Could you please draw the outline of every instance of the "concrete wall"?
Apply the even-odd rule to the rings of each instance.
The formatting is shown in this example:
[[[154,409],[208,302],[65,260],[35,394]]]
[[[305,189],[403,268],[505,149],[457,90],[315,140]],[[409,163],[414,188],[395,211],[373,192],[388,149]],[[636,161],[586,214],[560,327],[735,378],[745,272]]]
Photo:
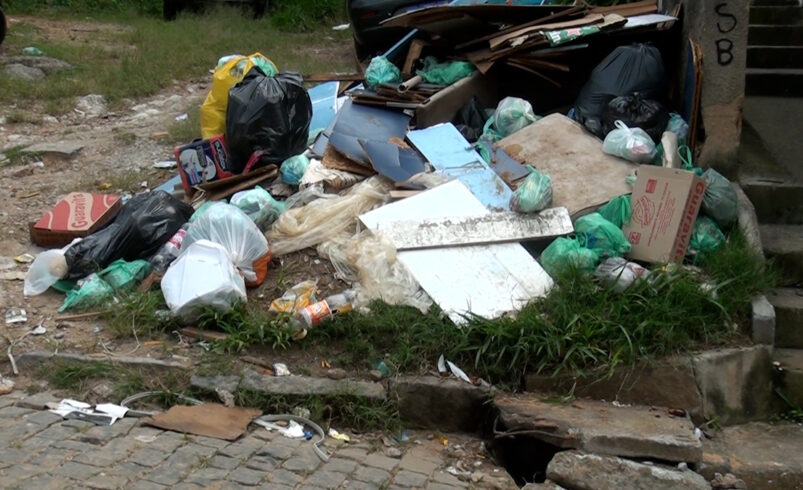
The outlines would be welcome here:
[[[741,135],[742,109],[745,87],[745,76],[749,12],[749,0],[688,0],[684,2],[684,41],[690,38],[701,47],[703,55],[703,85],[701,103],[702,126],[706,136],[700,147],[699,165],[716,167],[724,173],[733,175],[737,162],[736,157]],[[681,0],[664,0],[663,5],[669,12]],[[684,52],[687,46],[683,43]]]

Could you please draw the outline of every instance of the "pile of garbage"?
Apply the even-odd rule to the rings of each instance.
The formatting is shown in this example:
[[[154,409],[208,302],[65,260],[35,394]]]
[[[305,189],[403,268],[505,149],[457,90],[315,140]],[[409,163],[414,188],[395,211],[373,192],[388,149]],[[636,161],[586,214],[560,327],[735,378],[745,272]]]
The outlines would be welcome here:
[[[628,5],[593,9],[585,6],[433,6],[392,18],[390,24],[417,28],[387,54],[373,59],[361,76],[328,74],[306,77],[327,82],[309,88],[301,74],[283,71],[262,54],[224,56],[217,64],[210,91],[201,108],[201,139],[175,148],[178,174],[157,189],[131,197],[71,192],[30,229],[33,242],[52,249],[37,256],[26,277],[24,293],[37,296],[52,287],[67,294],[61,310],[92,308],[120,297],[140,285],[158,283],[173,317],[186,324],[194,323],[208,307],[224,312],[248,300],[247,290],[263,284],[273,259],[313,247],[352,288],[320,300],[314,277],[292,287],[270,305],[270,313],[289,315],[299,332],[377,299],[426,311],[434,302],[459,326],[471,315],[493,318],[516,312],[533,299],[548,294],[561,268],[578,267],[621,289],[649,275],[648,267],[699,259],[723,245],[726,231],[736,222],[737,198],[729,181],[714,170],[693,167],[697,105],[669,97],[670,81],[685,75],[670,75],[664,58],[678,13],[665,14],[651,1]],[[484,27],[467,38],[461,23],[466,14]]]

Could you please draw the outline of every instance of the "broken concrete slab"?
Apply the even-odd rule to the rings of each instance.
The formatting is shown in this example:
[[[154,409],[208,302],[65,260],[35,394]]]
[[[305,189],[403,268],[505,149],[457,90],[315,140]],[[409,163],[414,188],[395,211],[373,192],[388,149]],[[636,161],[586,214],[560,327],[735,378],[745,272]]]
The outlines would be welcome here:
[[[779,348],[790,348],[803,349],[803,290],[794,288],[779,288],[767,293],[767,299],[773,305],[776,315],[776,325],[775,346]]]
[[[8,76],[21,80],[34,81],[42,79],[46,76],[45,72],[40,69],[17,63],[13,63],[5,66],[4,71]]]
[[[403,377],[391,380],[389,391],[397,397],[400,417],[404,422],[412,427],[434,429],[445,431],[462,431],[471,432],[476,431],[489,411],[488,402],[492,395],[491,388],[478,387],[454,378],[441,378],[433,376],[418,376],[416,377]]]
[[[616,457],[582,453],[577,451],[565,451],[556,454],[547,466],[547,477],[562,486],[576,490],[641,490],[645,489],[656,490],[694,489],[707,490],[711,488],[707,481],[700,475],[688,469],[684,470],[652,463],[642,463]]]
[[[239,385],[239,389],[263,393],[287,395],[345,395],[380,400],[384,400],[387,396],[384,385],[377,383],[349,380],[336,380],[303,376],[267,376],[252,370],[246,370]]]
[[[125,365],[134,366],[142,368],[171,369],[188,369],[190,365],[176,361],[160,360],[143,357],[118,356],[112,357],[103,354],[91,355],[87,355],[64,353],[56,353],[41,351],[33,351],[20,354],[16,356],[16,363],[21,368],[40,368],[45,362],[52,361],[70,361],[82,363],[93,362],[106,362],[117,365]]]
[[[105,115],[108,111],[105,97],[103,95],[95,94],[91,94],[76,98],[76,109],[82,112],[85,117],[99,117]]]
[[[39,154],[46,156],[67,159],[71,158],[84,148],[83,144],[75,142],[61,141],[63,142],[49,143],[41,143],[32,145],[25,148],[20,152],[27,154]]]
[[[744,481],[751,490],[764,490],[784,488],[793,489],[800,488],[800,484],[803,480],[803,453],[800,441],[803,441],[803,426],[792,423],[769,424],[761,422],[756,422],[726,428],[716,433],[714,439],[704,441],[705,452],[719,455],[728,462],[732,473]]]
[[[666,410],[642,406],[617,406],[605,402],[590,400],[577,400],[568,405],[554,404],[542,401],[537,394],[502,395],[495,398],[493,403],[499,412],[500,420],[508,431],[535,431],[527,435],[560,447],[616,456],[650,458],[675,462],[700,462],[702,454],[701,443],[694,434],[694,426],[688,417],[676,417],[669,415]]]
[[[693,356],[693,363],[697,385],[703,399],[703,415],[705,419],[717,418],[719,424],[728,425],[754,420],[761,420],[771,413],[772,400],[771,361],[772,346],[761,345],[757,346],[707,351]]]
[[[212,392],[214,392],[218,389],[222,389],[231,393],[235,392],[239,386],[241,380],[241,376],[231,375],[226,375],[204,376],[193,375],[190,380],[190,384],[192,387]]]
[[[50,74],[62,71],[73,69],[73,66],[65,61],[50,57],[44,56],[13,56],[5,59],[5,64],[17,64],[40,70],[46,74]]]
[[[776,323],[776,317],[775,310],[773,306],[764,295],[758,295],[751,301],[752,315],[752,338],[754,343],[761,344],[774,345],[775,341]]]

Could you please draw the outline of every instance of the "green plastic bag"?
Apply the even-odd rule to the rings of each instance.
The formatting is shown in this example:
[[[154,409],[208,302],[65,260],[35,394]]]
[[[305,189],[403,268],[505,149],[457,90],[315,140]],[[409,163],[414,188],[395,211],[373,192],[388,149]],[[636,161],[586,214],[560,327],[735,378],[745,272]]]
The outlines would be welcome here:
[[[665,130],[676,134],[678,139],[678,145],[686,144],[684,143],[688,137],[689,130],[689,126],[683,118],[679,114],[675,113],[671,113],[669,121]]]
[[[527,166],[530,173],[523,183],[519,186],[513,194],[510,200],[510,206],[511,210],[522,213],[527,213],[540,211],[550,206],[552,201],[553,195],[552,180],[550,176],[537,170],[531,166]]]
[[[122,259],[118,259],[110,264],[108,267],[98,273],[98,276],[106,282],[115,291],[123,291],[131,289],[144,279],[150,272],[151,267],[148,261],[144,260],[137,260],[129,262]]]
[[[400,83],[402,80],[400,70],[383,56],[379,56],[372,59],[368,67],[365,72],[365,83],[368,88],[373,88],[382,83]]]
[[[280,170],[282,182],[288,185],[298,186],[301,179],[309,166],[309,159],[302,154],[287,158],[281,165]]]
[[[570,238],[560,237],[553,241],[543,252],[541,256],[541,264],[546,271],[553,276],[570,267],[575,267],[583,271],[590,273],[594,271],[601,259],[599,252],[583,247],[575,238]]]
[[[58,311],[61,312],[71,309],[85,309],[102,304],[113,298],[114,294],[113,288],[96,274],[92,274],[84,279],[80,289],[68,291],[64,302]]]
[[[259,228],[263,231],[279,217],[285,210],[285,203],[274,199],[266,190],[257,185],[254,189],[245,191],[238,192],[231,197],[230,203],[240,209],[250,217]]]
[[[738,198],[729,180],[713,169],[708,169],[701,175],[706,185],[702,208],[703,213],[713,219],[721,228],[727,228],[737,221],[738,217]]]
[[[437,59],[431,56],[424,58],[424,64],[423,69],[416,72],[425,82],[440,85],[450,85],[458,81],[471,75],[476,69],[472,63],[463,61],[456,61],[452,62],[438,63]]]
[[[628,253],[632,248],[621,229],[611,222],[606,219],[599,213],[595,212],[582,217],[576,220],[575,225],[575,231],[581,244],[587,248],[596,250],[605,257],[622,256]]]
[[[613,199],[598,209],[598,213],[604,218],[620,228],[630,223],[632,213],[630,199],[630,194],[617,197]]]
[[[493,115],[487,121],[484,128],[483,138],[493,141],[497,141],[520,130],[539,119],[534,113],[531,104],[527,101],[523,99],[514,97],[505,97],[498,105]]]
[[[694,228],[687,250],[687,255],[698,256],[702,256],[715,251],[721,247],[726,242],[726,237],[714,221],[706,216],[698,216]]]

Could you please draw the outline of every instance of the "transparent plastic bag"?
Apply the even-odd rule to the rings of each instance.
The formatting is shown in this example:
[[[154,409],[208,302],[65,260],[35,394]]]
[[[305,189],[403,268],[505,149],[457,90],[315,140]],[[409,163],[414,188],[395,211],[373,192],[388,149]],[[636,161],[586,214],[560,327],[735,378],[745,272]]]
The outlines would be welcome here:
[[[269,256],[269,249],[267,240],[260,230],[246,214],[235,206],[221,202],[217,202],[210,207],[188,227],[181,249],[182,254],[195,242],[199,240],[208,240],[222,245],[229,255],[232,262],[243,274],[247,283],[257,285],[263,281],[267,273],[267,267],[268,261],[264,259]]]
[[[604,257],[622,256],[630,252],[632,247],[620,228],[606,219],[599,213],[595,212],[579,218],[575,222],[575,232],[581,244],[587,248],[596,250]]]
[[[261,230],[264,230],[277,219],[285,209],[285,203],[274,199],[269,192],[259,186],[255,186],[253,189],[236,193],[230,198],[230,203],[238,208],[248,215]]]
[[[298,186],[310,163],[309,159],[305,155],[301,154],[286,159],[281,165],[280,170],[282,183],[293,186]]]
[[[82,310],[102,304],[114,298],[114,291],[111,286],[96,274],[91,274],[86,278],[79,282],[80,288],[68,291],[64,302],[58,311],[61,312],[72,309]]]
[[[685,144],[689,133],[689,126],[683,118],[678,113],[670,113],[670,117],[665,130],[673,133],[677,135],[679,145]]]
[[[37,255],[26,274],[23,291],[25,296],[35,296],[44,293],[45,291],[67,275],[68,271],[68,266],[64,254],[69,245],[63,249],[55,249],[45,251]]]
[[[382,83],[397,83],[402,82],[400,70],[384,56],[373,57],[365,72],[365,83],[368,88],[373,88]]]
[[[527,101],[523,99],[515,97],[506,97],[500,101],[493,116],[486,123],[483,134],[489,139],[493,141],[497,141],[520,130],[539,119],[534,113],[531,104]]]
[[[617,129],[612,130],[605,138],[603,144],[603,152],[637,163],[649,163],[656,157],[656,149],[655,144],[652,139],[645,131],[640,128],[629,128],[621,121],[616,121],[615,125]]]
[[[631,286],[638,280],[648,278],[650,271],[636,263],[627,261],[626,259],[619,257],[613,257],[605,260],[598,266],[594,273],[594,277],[608,287],[612,286],[614,291],[622,292]]]
[[[549,175],[542,173],[530,166],[527,166],[530,173],[523,183],[514,192],[510,201],[510,206],[511,210],[522,213],[528,213],[540,211],[550,206],[552,202],[553,194],[552,181]]]
[[[267,235],[272,245],[272,252],[278,256],[317,245],[354,227],[358,216],[389,200],[389,191],[391,187],[382,177],[374,176],[352,187],[343,196],[327,199],[318,199],[303,206],[285,211],[273,225]]]
[[[604,218],[620,228],[625,225],[630,223],[632,212],[630,200],[630,194],[617,197],[609,201],[609,202],[598,209],[598,213]]]
[[[182,253],[167,271],[161,281],[161,288],[166,302],[172,313],[187,323],[196,321],[206,308],[211,308],[225,313],[238,303],[247,301],[246,291],[243,278],[231,260],[229,253],[224,247],[217,243],[202,239],[194,242],[186,248],[182,247]]]
[[[589,249],[584,247],[574,238],[570,238],[560,237],[555,240],[542,252],[541,259],[541,265],[550,275],[554,276],[571,267],[575,267],[583,271],[590,273],[594,271],[600,260],[600,254],[598,251]]]
[[[713,219],[721,228],[728,228],[738,220],[738,199],[730,181],[715,170],[710,168],[701,175],[706,185],[702,206],[703,213]]]

